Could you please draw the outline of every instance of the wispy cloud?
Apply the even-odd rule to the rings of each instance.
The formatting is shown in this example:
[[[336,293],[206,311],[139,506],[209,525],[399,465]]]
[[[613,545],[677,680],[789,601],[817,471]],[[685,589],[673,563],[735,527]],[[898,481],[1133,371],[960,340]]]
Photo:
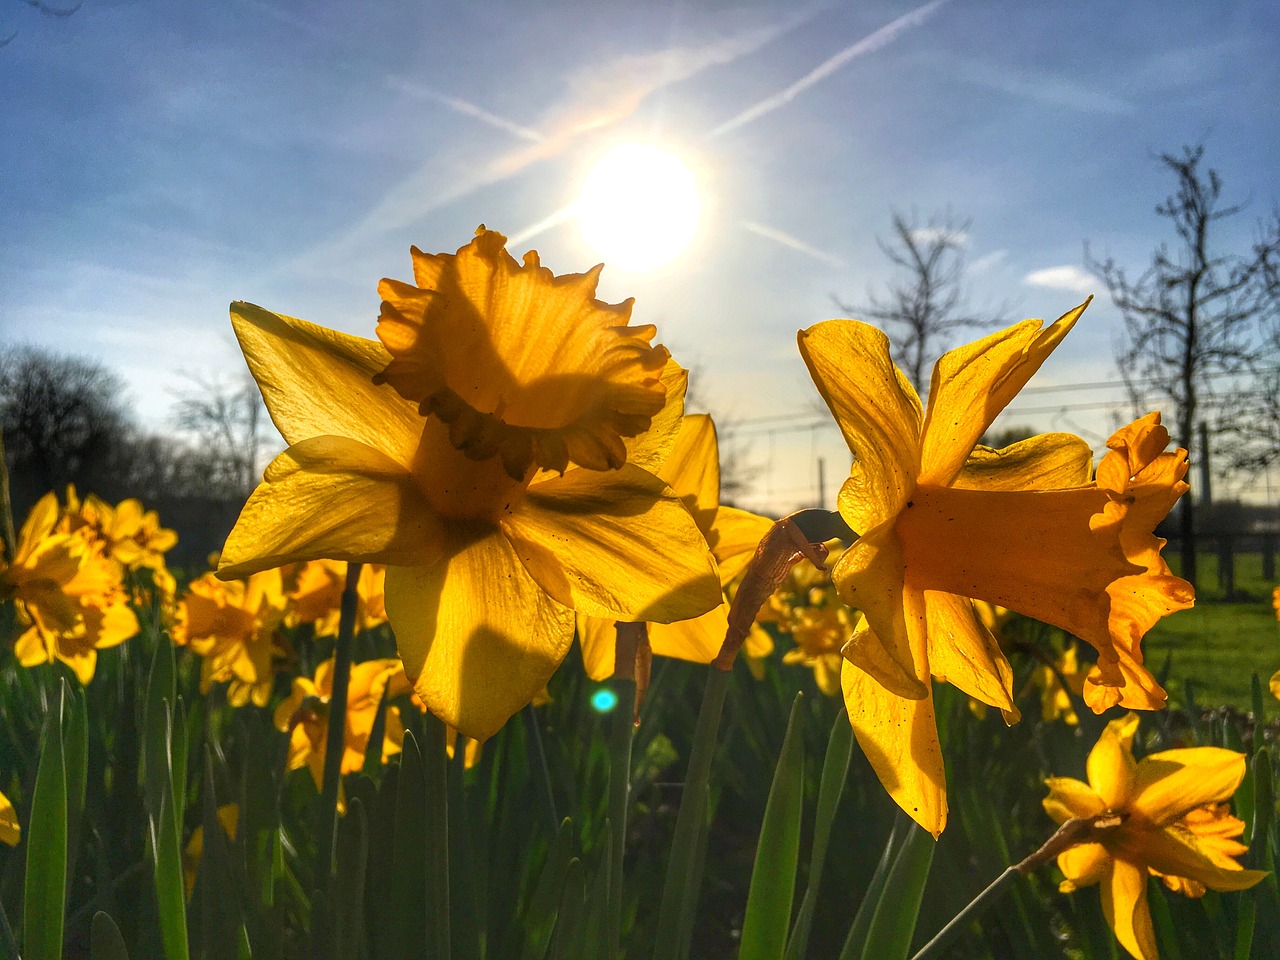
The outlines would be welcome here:
[[[778,93],[762,100],[712,129],[707,136],[714,138],[739,128],[789,103],[801,94],[858,57],[878,50],[894,40],[902,32],[925,22],[946,0],[933,0],[901,16],[859,41],[845,48]]]
[[[1131,113],[1136,109],[1132,103],[1109,92],[1090,88],[1065,78],[1038,71],[1025,70],[978,60],[961,59],[953,62],[953,70],[959,79],[1018,97],[1030,99],[1052,106],[1065,108],[1084,113],[1119,115]]]
[[[973,274],[981,274],[997,266],[1007,258],[1008,251],[1004,249],[998,249],[975,259],[967,267],[968,271]]]
[[[967,247],[970,240],[969,234],[965,231],[940,227],[925,227],[911,230],[911,237],[918,243],[925,245],[940,243],[947,243],[955,247]]]
[[[575,205],[570,204],[555,211],[525,228],[512,234],[508,239],[507,245],[514,255],[514,248],[556,227],[572,218],[576,211]]]
[[[768,227],[753,221],[743,220],[739,225],[744,229],[752,233],[775,242],[835,268],[844,268],[848,265],[841,258],[813,246],[783,231]]]
[[[1095,276],[1073,265],[1062,265],[1040,269],[1029,273],[1023,278],[1023,282],[1028,285],[1068,291],[1081,294],[1094,293],[1100,284]]]

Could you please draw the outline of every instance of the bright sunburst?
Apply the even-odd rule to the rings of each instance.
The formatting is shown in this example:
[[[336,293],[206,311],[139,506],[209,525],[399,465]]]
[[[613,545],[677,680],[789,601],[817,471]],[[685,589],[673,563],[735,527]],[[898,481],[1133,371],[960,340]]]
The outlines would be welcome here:
[[[699,224],[700,206],[695,177],[687,165],[674,154],[648,144],[633,143],[617,146],[597,160],[588,175],[575,209],[584,240],[610,267],[632,271],[649,271],[672,260],[690,244]]]

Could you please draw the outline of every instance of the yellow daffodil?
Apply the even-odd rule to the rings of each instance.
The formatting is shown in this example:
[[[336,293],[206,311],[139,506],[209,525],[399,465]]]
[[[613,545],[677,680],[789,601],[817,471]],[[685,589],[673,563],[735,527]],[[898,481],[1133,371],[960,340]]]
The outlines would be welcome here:
[[[0,842],[10,846],[16,846],[20,841],[21,832],[15,808],[12,802],[0,791]]]
[[[800,608],[794,614],[789,626],[789,633],[797,645],[782,656],[784,663],[801,663],[813,669],[815,680],[823,693],[829,696],[839,695],[841,691],[842,649],[853,630],[849,609],[838,603],[825,603]]]
[[[1075,726],[1080,722],[1069,695],[1082,696],[1087,672],[1079,663],[1077,645],[1073,642],[1066,645],[1057,656],[1052,667],[1046,663],[1037,664],[1032,674],[1032,682],[1040,691],[1042,721],[1048,723],[1061,719],[1068,725]],[[1063,686],[1064,679],[1067,685]]]
[[[1097,712],[1117,703],[1136,708],[1158,708],[1166,697],[1142,662],[1139,639],[1161,616],[1193,604],[1191,585],[1169,574],[1152,531],[1185,489],[1186,452],[1163,453],[1169,437],[1155,413],[1118,432],[1091,479],[1091,450],[1080,438],[1064,434],[1043,434],[998,450],[974,445],[1083,312],[1083,304],[1047,328],[1031,319],[945,354],[936,365],[925,411],[910,383],[891,361],[885,334],[860,322],[835,319],[799,333],[800,351],[853,452],[854,466],[838,497],[839,513],[860,538],[834,565],[833,576],[843,600],[864,614],[846,649],[842,683],[856,737],[885,786],[905,811],[936,836],[946,823],[944,771],[933,714],[931,677],[950,682],[980,701],[1012,712],[1012,671],[990,632],[974,614],[971,598],[982,599],[1066,630],[1098,648],[1098,663],[1086,679],[1085,700]]]
[[[35,505],[20,531],[12,563],[0,570],[0,599],[15,599],[19,622],[27,627],[15,643],[15,656],[24,667],[60,660],[69,666],[83,685],[91,681],[96,668],[97,650],[117,645],[138,633],[138,619],[128,605],[121,585],[119,565],[102,555],[86,537],[55,530],[60,515],[56,496],[49,492]]]
[[[230,578],[289,562],[330,559],[387,564],[385,602],[399,650],[420,697],[437,716],[474,739],[486,739],[544,686],[572,643],[575,612],[616,620],[670,622],[701,615],[721,602],[719,584],[705,540],[678,496],[653,474],[673,443],[683,404],[684,374],[652,340],[654,327],[628,325],[632,302],[611,306],[594,299],[598,272],[556,277],[530,252],[522,265],[505,252],[503,236],[483,229],[455,255],[413,253],[416,286],[384,280],[377,343],[238,303],[232,306],[233,326],[274,421],[290,445],[266,470],[224,547],[218,575]]]
[[[1073,846],[1058,856],[1058,865],[1066,878],[1060,886],[1064,893],[1100,882],[1103,911],[1119,942],[1138,960],[1157,960],[1157,949],[1147,897],[1147,875],[1161,876],[1168,888],[1196,897],[1206,890],[1231,891],[1249,888],[1266,876],[1263,871],[1243,870],[1233,858],[1246,849],[1234,840],[1244,829],[1243,822],[1229,815],[1227,804],[1246,772],[1245,755],[1216,747],[1174,749],[1152,754],[1135,763],[1131,748],[1139,717],[1132,713],[1109,723],[1087,759],[1088,784],[1072,778],[1050,778],[1046,782],[1051,792],[1042,803],[1052,819],[1061,824],[1072,818],[1103,820],[1088,842]]]
[[[88,495],[81,501],[76,494],[74,487],[69,487],[66,517],[71,528],[90,527],[97,538],[103,542],[107,554],[129,569],[146,568],[157,571],[165,569],[164,554],[175,546],[178,539],[174,530],[161,527],[157,511],[147,511],[137,498],[127,498],[114,507],[92,494]]]
[[[291,606],[290,623],[313,623],[316,636],[337,635],[339,631],[340,603],[346,582],[347,564],[341,561],[313,560],[301,565],[294,574],[288,596]],[[384,598],[385,582],[385,566],[368,563],[361,568],[356,587],[357,598],[354,628],[357,635],[387,621]]]
[[[334,663],[332,658],[318,665],[313,679],[298,676],[294,679],[290,696],[279,704],[273,717],[277,728],[291,734],[287,768],[292,770],[307,766],[318,789],[322,789],[325,751],[329,725],[328,706],[332,694]],[[349,680],[341,774],[361,770],[378,707],[397,673],[403,683],[403,668],[398,658],[384,658],[352,664]],[[398,706],[390,705],[386,711],[382,750],[384,762],[402,750],[404,730]]]
[[[746,568],[760,540],[773,524],[771,520],[720,503],[719,453],[714,424],[708,415],[690,415],[683,418],[674,445],[656,474],[681,497],[717,560],[723,589]],[[721,604],[700,617],[672,623],[653,623],[648,626],[649,643],[654,654],[709,664],[718,654],[727,630],[728,598],[723,595]],[[585,668],[590,678],[598,681],[614,675],[615,621],[579,614],[576,622]]]
[[[203,853],[203,825],[198,825],[193,831],[183,851],[182,863],[186,898],[190,899],[193,891]],[[232,803],[217,807],[216,818],[230,840],[236,840],[239,817],[239,804]]]
[[[228,682],[227,700],[234,706],[243,706],[251,701],[260,708],[266,706],[271,693],[274,661],[286,654],[279,629],[286,610],[281,570],[270,569],[254,573],[245,580],[222,582],[212,574],[206,574],[192,582],[179,603],[171,638],[176,644],[188,646],[202,658],[201,691],[207,693],[214,682]]]

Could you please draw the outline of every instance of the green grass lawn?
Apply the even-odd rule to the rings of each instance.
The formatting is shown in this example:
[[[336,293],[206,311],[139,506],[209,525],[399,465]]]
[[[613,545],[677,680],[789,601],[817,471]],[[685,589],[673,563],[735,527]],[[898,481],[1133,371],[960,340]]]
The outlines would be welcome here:
[[[1167,686],[1173,705],[1184,703],[1186,682],[1194,683],[1196,702],[1203,706],[1231,705],[1247,710],[1251,707],[1250,678],[1253,673],[1259,674],[1265,686],[1270,676],[1280,668],[1280,627],[1268,598],[1266,602],[1232,603],[1202,601],[1194,608],[1168,616],[1149,632],[1142,644],[1147,663],[1153,671],[1160,671],[1167,654],[1173,657]],[[1276,717],[1280,706],[1269,694],[1264,698],[1268,718]]]

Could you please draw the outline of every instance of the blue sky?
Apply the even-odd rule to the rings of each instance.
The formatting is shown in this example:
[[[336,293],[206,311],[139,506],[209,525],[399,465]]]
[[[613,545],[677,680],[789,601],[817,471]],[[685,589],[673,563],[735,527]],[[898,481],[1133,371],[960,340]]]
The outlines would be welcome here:
[[[673,264],[649,274],[604,270],[602,298],[637,297],[636,320],[654,323],[677,359],[694,370],[696,395],[722,419],[740,421],[738,449],[755,483],[747,504],[785,509],[814,497],[817,457],[825,458],[828,500],[848,464],[838,433],[809,416],[817,399],[795,347],[795,330],[836,314],[831,294],[859,302],[890,277],[875,237],[887,233],[892,208],[969,218],[970,304],[1053,318],[1102,286],[1083,276],[1082,241],[1137,270],[1167,233],[1153,209],[1172,185],[1153,157],[1203,139],[1230,198],[1250,202],[1222,239],[1242,248],[1279,195],[1280,8],[1273,2],[872,2],[799,6],[783,3],[362,3],[243,0],[220,4],[86,0],[72,17],[51,17],[18,0],[0,0],[0,120],[0,341],[25,341],[99,358],[125,376],[143,422],[163,427],[174,395],[194,375],[235,375],[242,367],[226,314],[233,298],[372,337],[380,277],[410,278],[409,245],[453,251],[482,223],[517,237],[572,201],[591,160],[615,141],[650,140],[689,159],[703,188],[704,221],[692,248]],[[1104,294],[1034,382],[1037,386],[1113,380],[1112,345],[1120,320]],[[1119,391],[1038,392],[1019,399],[1004,422],[1080,432],[1097,445],[1111,426],[1107,410],[1078,408],[1119,396]],[[527,238],[556,272],[581,271],[597,260],[569,221]],[[775,426],[756,420],[797,414]]]

